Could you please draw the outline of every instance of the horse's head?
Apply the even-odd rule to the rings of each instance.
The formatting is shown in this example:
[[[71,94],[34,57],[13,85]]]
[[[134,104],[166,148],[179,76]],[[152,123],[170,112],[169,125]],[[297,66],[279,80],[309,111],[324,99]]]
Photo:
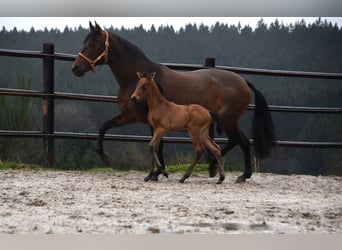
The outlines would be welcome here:
[[[138,72],[137,71],[137,75],[139,79],[135,90],[131,96],[131,100],[135,101],[139,101],[146,96],[146,95],[150,90],[152,82],[153,81],[154,81],[155,76],[155,72],[145,74]]]
[[[72,66],[73,73],[77,76],[83,76],[87,71],[91,70],[92,72],[96,72],[95,66],[107,63],[108,57],[109,42],[108,41],[108,32],[103,31],[95,21],[95,28],[90,21],[89,23],[90,27],[90,32],[85,39],[83,43],[83,47],[80,53],[79,53]]]

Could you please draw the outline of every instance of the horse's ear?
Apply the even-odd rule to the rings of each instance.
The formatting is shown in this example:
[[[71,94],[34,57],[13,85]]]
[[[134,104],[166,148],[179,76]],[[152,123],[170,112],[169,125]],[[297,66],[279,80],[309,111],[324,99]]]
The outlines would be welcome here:
[[[93,31],[94,30],[94,26],[92,25],[91,21],[89,21],[89,25],[90,31]]]
[[[140,72],[137,72],[137,75],[140,80],[143,76],[144,75]]]
[[[102,30],[100,26],[98,25],[96,21],[95,22],[95,27],[96,31],[101,32],[102,32]]]
[[[154,80],[156,73],[154,72],[150,72],[152,73],[149,73],[148,77],[150,78],[148,79]]]

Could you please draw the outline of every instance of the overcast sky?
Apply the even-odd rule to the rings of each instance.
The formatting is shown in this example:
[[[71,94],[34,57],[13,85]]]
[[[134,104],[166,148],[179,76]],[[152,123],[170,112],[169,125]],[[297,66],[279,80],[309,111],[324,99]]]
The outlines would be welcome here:
[[[1,30],[3,26],[8,30],[12,30],[15,26],[19,30],[24,30],[29,31],[33,26],[35,30],[43,30],[45,27],[49,29],[56,28],[62,30],[67,26],[70,28],[78,28],[80,25],[86,29],[89,25],[89,21],[95,21],[104,28],[112,26],[115,28],[121,28],[122,26],[126,28],[133,28],[142,25],[145,29],[149,29],[153,25],[157,28],[162,25],[172,25],[175,30],[177,30],[189,23],[194,24],[194,23],[199,24],[203,23],[209,27],[217,22],[232,25],[236,25],[240,22],[242,26],[248,25],[253,28],[255,28],[258,21],[262,18],[268,24],[278,19],[280,23],[282,22],[286,25],[291,23],[293,24],[303,19],[305,20],[307,24],[315,22],[319,17],[0,17]],[[339,27],[342,27],[342,17],[323,17],[320,19],[329,21],[334,24],[337,23]]]

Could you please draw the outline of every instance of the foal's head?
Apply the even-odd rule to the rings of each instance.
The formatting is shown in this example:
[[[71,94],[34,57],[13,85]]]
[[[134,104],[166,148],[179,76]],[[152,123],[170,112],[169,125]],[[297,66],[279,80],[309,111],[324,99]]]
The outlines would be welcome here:
[[[145,97],[151,90],[152,81],[154,81],[155,76],[155,72],[145,74],[138,72],[137,71],[137,75],[139,79],[135,90],[131,96],[131,99],[134,101],[139,101]]]

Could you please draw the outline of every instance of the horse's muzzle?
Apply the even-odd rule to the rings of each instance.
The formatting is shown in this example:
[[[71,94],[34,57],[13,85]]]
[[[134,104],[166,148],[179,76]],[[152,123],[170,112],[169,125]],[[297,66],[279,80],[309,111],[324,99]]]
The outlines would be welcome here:
[[[73,65],[72,67],[72,71],[75,76],[79,77],[84,75],[84,71],[80,69],[77,65]]]
[[[135,96],[133,95],[132,94],[131,99],[133,102],[137,102],[138,100],[139,99]]]

